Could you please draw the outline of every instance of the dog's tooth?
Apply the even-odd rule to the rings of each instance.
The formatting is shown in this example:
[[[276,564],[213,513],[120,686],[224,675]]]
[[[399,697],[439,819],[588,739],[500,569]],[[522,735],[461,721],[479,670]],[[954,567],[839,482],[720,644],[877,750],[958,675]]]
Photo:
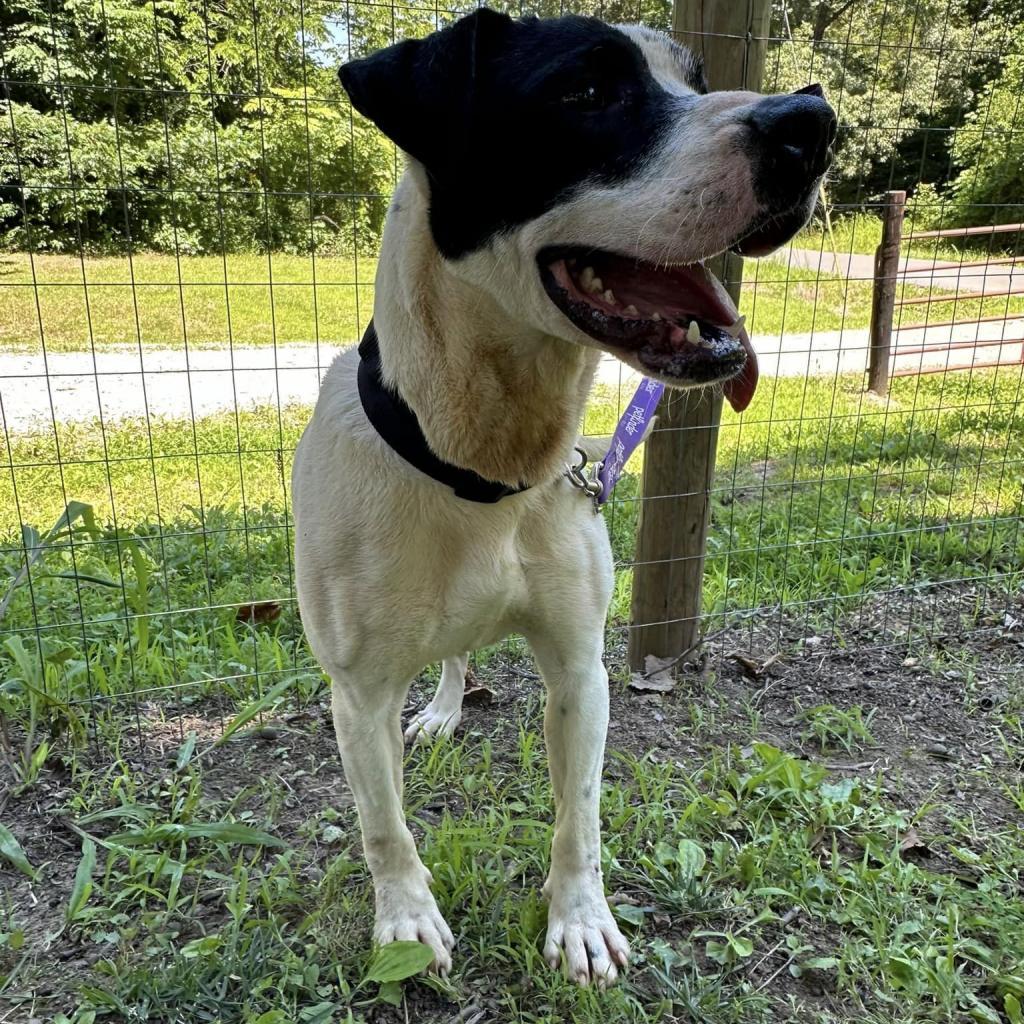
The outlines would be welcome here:
[[[636,307],[632,304],[625,307],[624,312],[628,315],[635,316],[639,315]]]
[[[691,320],[687,329],[686,335],[687,341],[693,344],[699,344],[702,340],[697,322],[695,320]]]
[[[589,293],[597,295],[603,292],[604,288],[602,280],[595,275],[586,289]]]
[[[740,315],[734,323],[725,329],[730,336],[734,338],[738,338],[745,323],[745,315]]]
[[[662,318],[659,312],[655,311],[650,318],[654,321],[660,321]]]
[[[607,302],[614,305],[618,303],[611,289],[604,290],[603,297]]]
[[[580,275],[579,281],[584,290],[589,291],[595,275],[592,267],[586,266]]]

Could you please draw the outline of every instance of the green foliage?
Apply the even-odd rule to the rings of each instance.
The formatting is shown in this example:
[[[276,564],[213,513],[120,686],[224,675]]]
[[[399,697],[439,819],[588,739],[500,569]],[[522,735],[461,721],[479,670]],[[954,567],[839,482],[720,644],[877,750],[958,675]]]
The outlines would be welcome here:
[[[0,856],[25,875],[34,880],[36,876],[36,872],[27,859],[21,846],[8,828],[0,823]]]
[[[967,223],[1009,223],[1024,220],[1024,197],[1021,186],[1024,179],[1024,109],[1021,104],[1024,93],[1024,29],[1019,27],[1000,67],[998,76],[986,85],[953,142],[952,153],[962,170],[952,184],[951,190],[956,219]],[[1003,208],[992,208],[1000,203]]]
[[[312,809],[286,851],[259,857],[204,837],[178,848],[156,844],[106,851],[75,925],[79,939],[101,955],[87,976],[44,980],[74,996],[75,1006],[102,1019],[163,1020],[163,1008],[188,1006],[195,1019],[262,1023],[394,1020],[451,1021],[494,1005],[493,1018],[523,1024],[699,1020],[714,1024],[762,1024],[782,1020],[938,1023],[965,1020],[1019,1023],[1024,984],[1019,972],[1019,938],[1024,919],[1014,883],[1024,865],[1013,828],[982,835],[952,813],[934,823],[928,840],[945,855],[926,864],[906,860],[898,849],[911,817],[888,801],[882,781],[867,775],[830,779],[825,768],[753,739],[749,746],[717,746],[691,765],[619,754],[602,790],[603,861],[634,951],[633,965],[620,986],[607,992],[582,991],[544,967],[540,953],[545,921],[538,889],[547,866],[551,793],[537,748],[538,707],[534,704],[500,745],[477,735],[410,756],[406,768],[409,805],[440,908],[460,931],[451,979],[410,978],[431,956],[419,943],[396,943],[370,955],[371,894],[350,811]],[[74,801],[89,809],[79,820],[132,813],[154,826],[177,815],[158,784],[137,787],[137,807],[118,806],[109,789],[133,785],[114,770],[90,786],[80,779]],[[343,819],[350,833],[318,886],[311,882],[325,855],[311,837],[326,817]],[[217,803],[202,791],[211,765],[195,766],[176,784],[189,790],[193,812]],[[261,779],[252,788],[260,826],[273,826],[276,779]],[[451,796],[443,815],[418,815],[440,791]],[[821,1005],[808,991],[828,989],[830,1013],[812,1014]],[[407,1002],[392,1016],[381,1004]]]
[[[83,839],[82,857],[76,870],[71,894],[66,911],[66,921],[70,925],[80,919],[93,889],[93,873],[95,869],[97,852],[95,843],[91,838],[87,837]]]
[[[126,247],[192,254],[258,250],[358,254],[375,252],[397,165],[393,146],[351,108],[334,74],[339,63],[406,37],[424,35],[466,11],[453,3],[427,7],[356,4],[344,9],[271,0],[219,0],[199,5],[185,1],[73,0],[57,6],[38,0],[13,0],[0,18],[0,74],[15,81],[0,104],[0,246],[41,251],[119,251]],[[603,5],[587,0],[575,8],[616,21],[637,20],[637,5],[623,0]],[[670,4],[656,0],[640,13],[647,24],[668,28]],[[561,14],[567,7],[547,0],[535,8],[538,14]],[[510,13],[523,13],[520,5],[507,3]]]
[[[798,719],[807,724],[802,736],[804,740],[814,739],[822,751],[835,747],[841,747],[848,753],[864,745],[869,745],[875,742],[869,728],[874,712],[874,708],[865,715],[858,704],[846,710],[830,704],[819,705],[804,709],[797,703]]]
[[[861,202],[888,187],[912,185],[923,175],[945,175],[949,170],[948,128],[958,124],[973,97],[999,65],[993,57],[1007,46],[1006,27],[1018,15],[991,5],[980,10],[973,0],[926,0],[913,4],[895,4],[882,0],[833,0],[823,3],[810,0],[777,2],[775,16],[781,40],[769,55],[767,81],[774,89],[789,90],[820,80],[839,115],[842,133],[830,182],[830,199],[839,205]]]
[[[397,164],[392,145],[351,109],[334,73],[338,64],[402,38],[419,37],[455,19],[466,9],[448,0],[438,5],[293,5],[280,0],[218,0],[212,3],[72,0],[57,6],[38,0],[11,0],[0,17],[0,73],[13,81],[0,105],[0,246],[55,251],[150,249],[188,253],[258,250],[361,254],[375,252]],[[765,89],[786,91],[820,79],[839,112],[844,131],[829,191],[836,204],[859,203],[893,182],[912,186],[920,177],[941,186],[957,172],[956,203],[1012,201],[1022,153],[1014,103],[1021,87],[1020,12],[1007,4],[978,5],[974,0],[928,0],[907,6],[880,0],[778,1],[773,16]],[[635,21],[666,30],[672,21],[669,0],[558,3],[540,0],[528,7],[502,0],[491,5],[517,14],[593,13],[611,22]],[[972,110],[964,132],[953,132],[967,110]]]
[[[418,942],[410,941],[397,941],[377,949],[367,971],[365,980],[380,983],[399,981],[412,977],[426,969],[434,958],[430,947]]]
[[[135,0],[108,0],[101,5],[75,0],[58,7],[33,0],[15,0],[4,17],[2,65],[15,81],[0,108],[0,239],[6,246],[53,250],[106,249],[127,244],[185,252],[216,252],[254,248],[294,251],[373,249],[377,241],[394,168],[392,149],[367,123],[353,116],[332,71],[341,58],[330,32],[326,12],[268,0],[228,0],[203,6],[178,1],[150,4]]]

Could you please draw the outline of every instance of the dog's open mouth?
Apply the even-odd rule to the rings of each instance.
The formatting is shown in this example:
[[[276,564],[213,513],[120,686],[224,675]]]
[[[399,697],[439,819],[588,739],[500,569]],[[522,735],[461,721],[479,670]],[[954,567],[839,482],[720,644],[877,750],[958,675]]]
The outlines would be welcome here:
[[[675,384],[702,384],[722,381],[724,393],[737,412],[747,408],[757,383],[757,361],[744,327],[727,293],[701,263],[663,267],[608,252],[581,248],[545,249],[538,258],[543,284],[553,302],[575,326],[642,372]]]

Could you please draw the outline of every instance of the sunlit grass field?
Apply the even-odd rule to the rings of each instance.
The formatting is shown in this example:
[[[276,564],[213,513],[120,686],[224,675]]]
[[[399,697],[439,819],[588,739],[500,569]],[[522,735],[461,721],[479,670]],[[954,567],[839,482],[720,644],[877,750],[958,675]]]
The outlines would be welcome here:
[[[77,258],[73,256],[0,254],[0,352],[42,353],[102,351],[124,347],[150,349],[280,345],[317,342],[341,346],[357,340],[372,313],[376,260],[275,254],[271,256],[234,254],[223,257],[180,257],[144,253],[128,258]],[[772,259],[746,263],[741,308],[753,333],[768,335],[865,328],[870,318],[871,283],[792,267]],[[930,303],[928,315],[933,322],[1024,310],[1024,297],[998,298]],[[927,294],[924,290],[907,288],[906,295]]]
[[[879,216],[867,213],[849,213],[832,218],[830,231],[820,216],[794,238],[791,244],[795,247],[824,252],[873,254],[881,241],[882,230]],[[979,237],[906,239],[901,246],[901,254],[916,259],[956,263],[1002,257],[1012,255],[1014,242],[1019,246],[1021,239],[1021,232],[1008,232]],[[903,227],[904,234],[933,229],[932,225],[917,220],[912,208],[908,211]]]

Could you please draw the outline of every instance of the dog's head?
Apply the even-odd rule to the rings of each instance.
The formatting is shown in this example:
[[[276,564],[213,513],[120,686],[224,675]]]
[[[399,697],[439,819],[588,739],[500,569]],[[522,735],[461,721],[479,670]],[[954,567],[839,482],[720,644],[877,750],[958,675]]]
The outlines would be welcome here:
[[[756,382],[756,361],[730,298],[701,261],[725,250],[758,257],[789,240],[810,217],[831,153],[837,119],[816,85],[789,96],[707,91],[700,62],[666,36],[637,26],[612,27],[592,18],[519,19],[481,9],[425,39],[406,41],[344,66],[339,74],[353,104],[409,155],[428,196],[430,228],[434,242],[455,273],[489,291],[508,315],[570,342],[606,349],[643,373],[681,387],[723,380],[735,408],[747,406]]]

